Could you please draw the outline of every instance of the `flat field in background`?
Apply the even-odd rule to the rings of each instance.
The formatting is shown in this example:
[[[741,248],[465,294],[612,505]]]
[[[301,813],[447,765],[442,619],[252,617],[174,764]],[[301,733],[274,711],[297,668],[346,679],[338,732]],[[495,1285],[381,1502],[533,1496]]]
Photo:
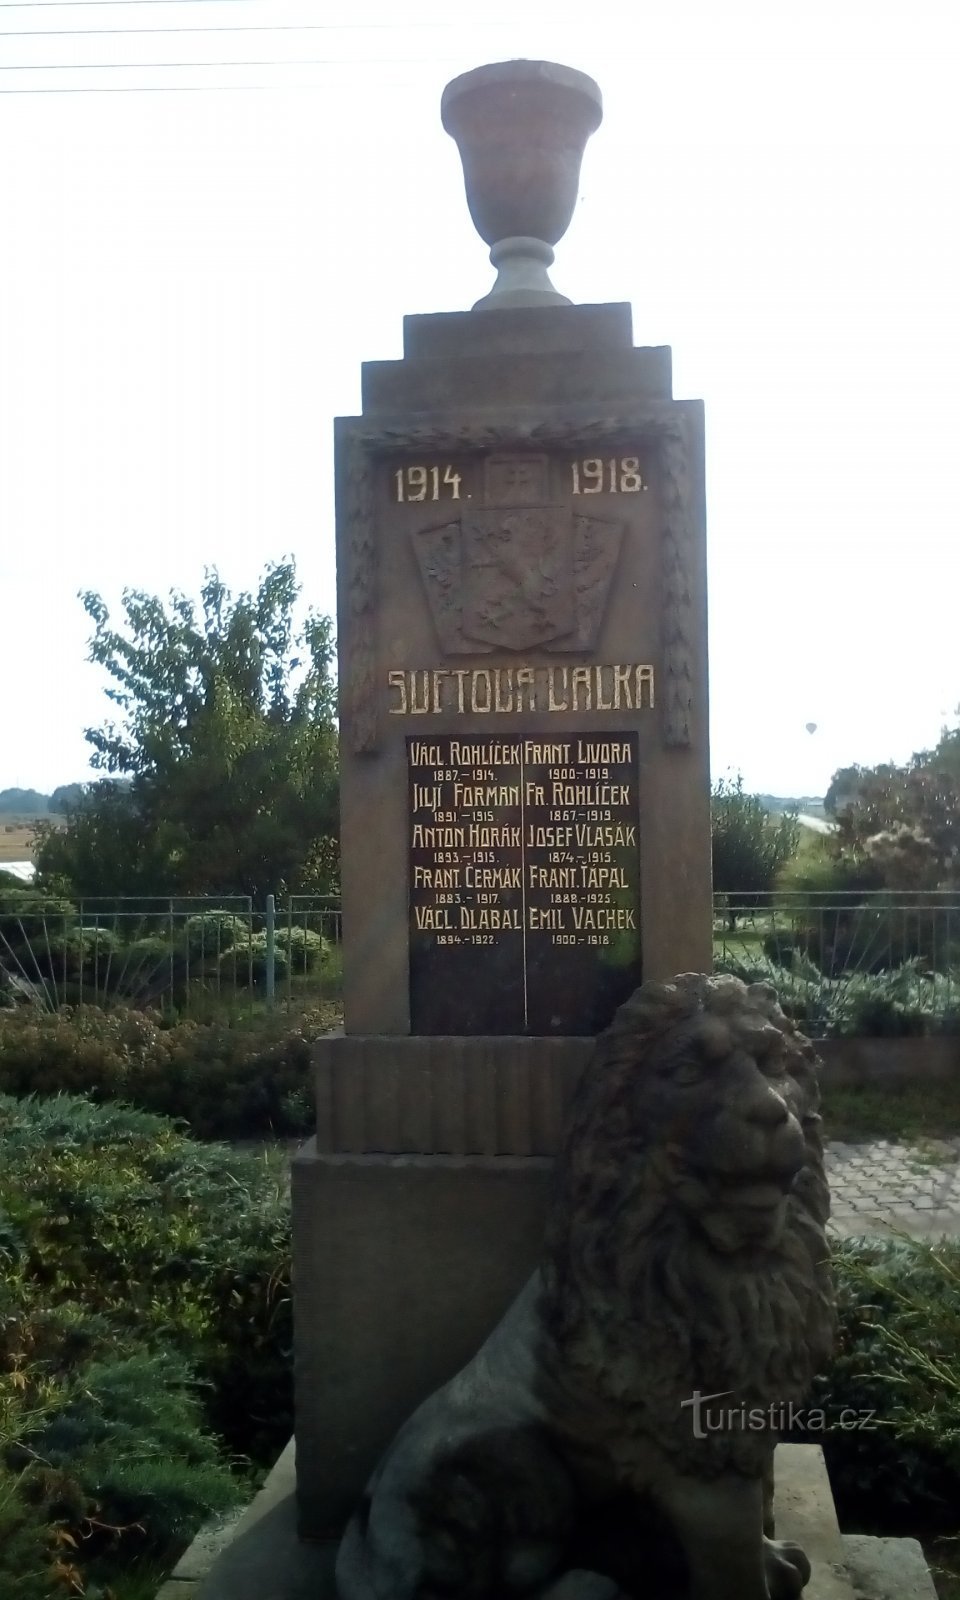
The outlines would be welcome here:
[[[33,860],[33,826],[36,821],[54,821],[60,823],[62,819],[53,817],[47,812],[42,817],[30,815],[0,813],[0,865],[6,861]]]

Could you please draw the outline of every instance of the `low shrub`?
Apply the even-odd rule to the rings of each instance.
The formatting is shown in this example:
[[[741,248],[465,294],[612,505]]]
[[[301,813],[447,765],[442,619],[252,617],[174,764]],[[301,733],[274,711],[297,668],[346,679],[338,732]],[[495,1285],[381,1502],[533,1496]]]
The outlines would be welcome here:
[[[220,959],[220,973],[222,981],[239,987],[248,986],[265,987],[267,978],[267,934],[257,933],[232,949],[225,952]],[[274,982],[279,983],[286,978],[289,970],[288,954],[275,941],[274,958]]]
[[[286,1136],[308,1132],[313,1124],[310,1053],[311,1041],[333,1024],[337,1014],[332,1005],[292,1017],[280,1011],[233,1024],[186,1022],[170,1024],[157,1014],[120,1006],[105,1010],[87,1005],[46,1014],[25,1007],[0,1012],[0,1090],[14,1095],[82,1093],[99,1103],[115,1100],[185,1121],[196,1136],[206,1138]]]
[[[21,887],[0,889],[0,952],[8,946],[21,946],[26,942],[62,934],[76,922],[77,908],[68,900]]]
[[[806,955],[806,948],[802,933],[791,925],[779,925],[764,936],[761,943],[761,947],[766,958],[775,965],[789,966],[795,953],[799,951]]]
[[[245,941],[249,931],[247,917],[227,911],[206,911],[187,918],[176,940],[177,945],[186,950],[193,959],[218,959],[222,953]]]
[[[197,1145],[164,1119],[118,1105],[99,1106],[72,1096],[21,1100],[0,1095],[0,1268],[0,1529],[10,1536],[0,1555],[0,1594],[21,1595],[13,1580],[30,1574],[27,1600],[83,1591],[84,1576],[103,1562],[175,1554],[205,1517],[234,1503],[239,1492],[228,1463],[241,1455],[267,1463],[290,1428],[289,1222],[285,1188],[278,1165],[225,1147]]]
[[[844,1408],[875,1413],[866,1428],[831,1428],[823,1442],[841,1523],[884,1532],[956,1532],[960,1490],[960,1240],[933,1245],[897,1238],[846,1241],[834,1248],[840,1322],[836,1357],[829,1372],[819,1381],[813,1401],[834,1418]]]
[[[733,974],[748,983],[759,982],[770,984],[777,990],[783,1010],[811,1037],[837,1036],[896,1037],[960,1033],[960,981],[956,976],[924,971],[918,959],[887,972],[846,974],[831,978],[825,975],[801,949],[794,948],[779,964],[769,954],[745,949],[738,955],[728,946],[725,954],[716,958],[715,970]]]
[[[316,970],[326,963],[329,957],[330,943],[319,933],[300,925],[278,927],[275,942],[278,951],[284,952],[291,970],[295,973],[302,973]]]
[[[32,982],[60,984],[85,982],[92,990],[107,992],[112,974],[114,985],[121,965],[121,941],[110,929],[75,926],[49,932],[18,945],[12,942],[8,953],[15,968]]]

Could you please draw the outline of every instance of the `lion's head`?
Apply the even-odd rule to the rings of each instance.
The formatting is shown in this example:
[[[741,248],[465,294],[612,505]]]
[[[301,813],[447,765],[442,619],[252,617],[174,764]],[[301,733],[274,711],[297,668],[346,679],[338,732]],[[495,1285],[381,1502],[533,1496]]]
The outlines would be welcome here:
[[[771,987],[689,973],[669,983],[646,982],[619,1011],[598,1042],[575,1096],[548,1229],[543,1277],[545,1319],[563,1364],[594,1372],[638,1432],[650,1432],[681,1456],[692,1439],[689,1414],[679,1408],[694,1391],[732,1396],[727,1405],[766,1406],[800,1400],[831,1349],[833,1316],[825,1229],[830,1203],[823,1167],[815,1051],[781,1011]],[[711,1446],[718,1467],[725,1458],[752,1467],[764,1447],[759,1436],[716,1439]],[[703,1444],[696,1451],[697,1470],[703,1471]]]

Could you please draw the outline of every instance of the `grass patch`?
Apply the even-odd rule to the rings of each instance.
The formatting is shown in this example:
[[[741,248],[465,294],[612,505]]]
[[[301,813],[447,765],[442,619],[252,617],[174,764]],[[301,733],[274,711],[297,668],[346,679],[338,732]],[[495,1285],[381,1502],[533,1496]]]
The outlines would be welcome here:
[[[825,1138],[847,1141],[874,1139],[917,1142],[947,1138],[960,1134],[960,1082],[937,1082],[893,1088],[837,1086],[824,1086],[822,1111]]]

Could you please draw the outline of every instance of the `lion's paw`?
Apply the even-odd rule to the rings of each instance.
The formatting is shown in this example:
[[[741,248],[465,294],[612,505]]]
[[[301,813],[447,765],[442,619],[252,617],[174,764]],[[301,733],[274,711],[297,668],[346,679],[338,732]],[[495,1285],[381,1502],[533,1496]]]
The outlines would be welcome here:
[[[785,1541],[764,1539],[765,1572],[770,1600],[796,1600],[809,1580],[811,1572],[810,1563],[804,1552],[798,1545]]]

